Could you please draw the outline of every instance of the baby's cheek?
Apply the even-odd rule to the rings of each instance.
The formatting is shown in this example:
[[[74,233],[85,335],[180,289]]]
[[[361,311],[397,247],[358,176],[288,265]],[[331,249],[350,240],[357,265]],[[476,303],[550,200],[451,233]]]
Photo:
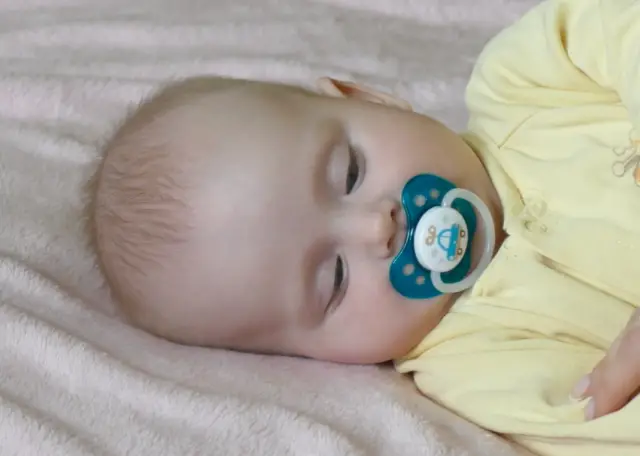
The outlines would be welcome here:
[[[418,344],[439,321],[439,313],[434,313],[433,309],[426,311],[420,306],[420,312],[416,312],[416,302],[409,302],[391,290],[376,286],[357,296],[351,295],[351,300],[343,303],[343,307],[330,316],[323,330],[322,342],[328,359],[339,362],[368,364],[386,362],[405,355]]]
[[[439,322],[441,318],[440,313],[429,301],[410,300],[401,296],[393,289],[380,290],[377,298],[379,307],[372,309],[380,319],[380,323],[390,342],[397,347],[403,347],[408,350],[421,341]]]

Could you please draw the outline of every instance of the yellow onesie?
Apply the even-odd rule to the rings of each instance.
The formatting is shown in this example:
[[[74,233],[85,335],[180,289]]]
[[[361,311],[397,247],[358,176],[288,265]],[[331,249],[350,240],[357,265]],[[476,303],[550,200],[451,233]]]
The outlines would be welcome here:
[[[505,228],[509,235],[493,262],[471,291],[462,296],[444,320],[422,343],[396,365],[399,372],[412,373],[421,392],[484,428],[503,434],[537,454],[557,456],[605,456],[640,455],[640,398],[618,412],[587,423],[583,416],[585,403],[569,398],[574,384],[595,366],[627,322],[640,299],[640,0],[547,0],[492,40],[480,57],[468,87],[467,100],[471,114],[469,132],[465,137],[485,162],[499,192],[505,211]]]

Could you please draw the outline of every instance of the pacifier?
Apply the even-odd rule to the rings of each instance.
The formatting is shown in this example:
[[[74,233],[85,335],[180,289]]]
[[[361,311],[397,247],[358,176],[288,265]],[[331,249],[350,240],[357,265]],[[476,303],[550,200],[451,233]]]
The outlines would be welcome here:
[[[407,232],[406,239],[401,250],[391,263],[389,274],[390,280],[395,290],[405,297],[413,299],[429,299],[442,294],[456,293],[471,287],[488,265],[492,257],[495,244],[495,231],[493,219],[487,206],[478,196],[467,190],[459,188],[447,180],[435,175],[423,174],[412,177],[403,188],[401,201],[406,214]],[[471,255],[473,239],[477,229],[477,221],[476,210],[485,228],[485,243],[481,259],[477,267],[469,274],[471,267]]]

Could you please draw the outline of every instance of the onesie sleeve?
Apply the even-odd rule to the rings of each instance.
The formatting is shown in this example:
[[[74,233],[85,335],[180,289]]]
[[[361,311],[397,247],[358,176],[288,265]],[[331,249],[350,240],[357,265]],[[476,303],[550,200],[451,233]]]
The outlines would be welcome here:
[[[514,25],[506,29],[489,42],[480,56],[468,86],[466,97],[470,113],[470,130],[481,134],[499,147],[518,129],[532,117],[544,110],[584,105],[621,103],[628,110],[631,121],[636,129],[640,121],[640,86],[638,77],[640,61],[640,2],[633,0],[547,0],[533,9]]]

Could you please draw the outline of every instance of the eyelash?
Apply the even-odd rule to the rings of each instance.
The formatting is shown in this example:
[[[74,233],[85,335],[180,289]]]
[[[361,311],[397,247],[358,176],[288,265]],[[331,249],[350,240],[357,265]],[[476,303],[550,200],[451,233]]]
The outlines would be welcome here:
[[[363,165],[360,154],[350,145],[348,147],[349,161],[347,171],[345,186],[345,192],[348,196],[360,185],[363,173]],[[341,256],[337,256],[336,261],[332,294],[329,304],[327,308],[327,312],[334,309],[336,304],[340,301],[339,296],[345,292],[346,272],[345,262]]]
[[[332,294],[332,297],[329,302],[329,306],[327,310],[333,309],[335,303],[339,302],[339,298],[342,293],[344,293],[345,287],[344,285],[346,281],[346,270],[344,261],[341,256],[336,256],[336,264],[334,278],[334,282]]]
[[[349,164],[347,169],[346,184],[345,190],[347,195],[352,193],[357,187],[360,183],[362,172],[362,165],[359,153],[350,146],[348,148],[349,160]]]

